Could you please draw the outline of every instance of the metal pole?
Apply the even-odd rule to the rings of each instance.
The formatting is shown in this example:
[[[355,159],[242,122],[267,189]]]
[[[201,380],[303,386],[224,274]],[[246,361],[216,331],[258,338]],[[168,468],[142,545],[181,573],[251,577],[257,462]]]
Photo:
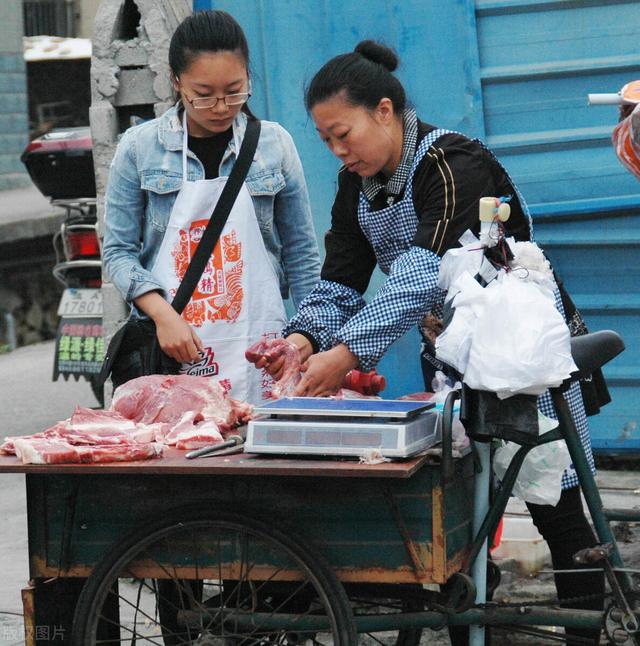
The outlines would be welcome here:
[[[477,535],[489,510],[490,464],[490,442],[474,442],[481,469],[475,476],[474,498],[473,535]],[[472,567],[472,577],[476,587],[476,603],[486,603],[487,548],[489,539],[485,539]],[[485,625],[471,624],[469,631],[469,646],[485,646]]]

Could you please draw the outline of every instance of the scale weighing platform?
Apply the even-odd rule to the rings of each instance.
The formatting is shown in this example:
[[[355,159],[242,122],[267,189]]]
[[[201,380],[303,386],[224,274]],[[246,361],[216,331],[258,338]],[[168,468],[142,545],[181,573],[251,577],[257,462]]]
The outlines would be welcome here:
[[[319,397],[295,397],[276,400],[255,408],[253,412],[261,416],[249,422],[245,450],[253,453],[324,455],[331,456],[360,456],[369,449],[378,449],[384,457],[409,457],[440,442],[440,412],[436,410],[433,403],[421,401],[366,399],[339,400]]]

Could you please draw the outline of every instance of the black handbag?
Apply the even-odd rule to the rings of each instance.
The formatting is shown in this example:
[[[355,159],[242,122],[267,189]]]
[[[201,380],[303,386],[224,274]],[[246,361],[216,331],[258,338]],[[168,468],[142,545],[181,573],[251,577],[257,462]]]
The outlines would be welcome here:
[[[107,348],[98,380],[101,386],[110,375],[114,389],[133,378],[154,374],[178,374],[181,364],[162,352],[157,339],[155,323],[149,319],[133,319],[128,321],[114,334]],[[187,305],[222,232],[231,210],[248,172],[256,150],[261,128],[260,120],[250,119],[247,124],[246,132],[238,156],[188,268],[171,304],[179,315]]]

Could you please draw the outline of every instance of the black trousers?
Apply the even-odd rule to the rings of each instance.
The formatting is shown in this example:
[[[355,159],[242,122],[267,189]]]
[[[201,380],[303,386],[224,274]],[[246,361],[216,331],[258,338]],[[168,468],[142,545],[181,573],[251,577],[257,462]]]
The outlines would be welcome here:
[[[549,546],[554,569],[577,569],[572,556],[579,550],[596,545],[597,541],[584,513],[579,487],[575,487],[563,491],[558,504],[555,506],[526,503],[536,527]],[[563,599],[579,596],[604,593],[604,574],[599,572],[555,574],[555,581],[558,597],[563,607],[567,607],[592,610],[603,610],[603,598],[575,603],[562,603]],[[591,640],[595,646],[599,643],[600,631],[570,628],[566,630],[568,645],[585,644],[585,639]],[[468,627],[453,627],[449,630],[452,646],[468,646]],[[575,636],[579,640],[571,640]]]

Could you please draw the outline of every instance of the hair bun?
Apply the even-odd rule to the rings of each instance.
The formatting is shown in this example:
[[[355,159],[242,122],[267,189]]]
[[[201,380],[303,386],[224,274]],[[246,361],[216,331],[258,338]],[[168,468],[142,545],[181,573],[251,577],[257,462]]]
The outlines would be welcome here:
[[[363,40],[356,46],[354,51],[370,61],[380,64],[392,72],[398,67],[399,59],[395,52],[391,49],[373,40]]]

